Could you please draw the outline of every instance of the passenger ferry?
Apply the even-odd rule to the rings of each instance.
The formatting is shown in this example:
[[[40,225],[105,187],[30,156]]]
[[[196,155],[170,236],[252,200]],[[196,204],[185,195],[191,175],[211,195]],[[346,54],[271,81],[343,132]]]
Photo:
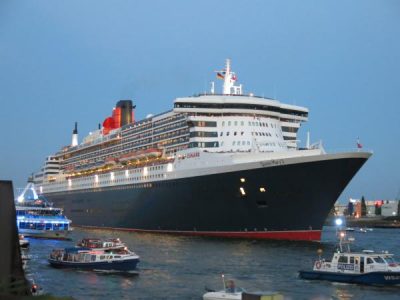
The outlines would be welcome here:
[[[124,246],[116,248],[94,249],[80,247],[60,249],[56,249],[52,251],[48,260],[51,266],[59,268],[71,268],[91,270],[97,270],[101,271],[105,270],[110,271],[122,271],[127,272],[135,270],[136,266],[139,261],[139,256]]]
[[[121,100],[98,129],[91,132],[80,143],[77,122],[73,131],[71,144],[48,156],[42,169],[33,176],[38,194],[43,195],[59,207],[63,208],[76,225],[93,228],[108,228],[146,232],[259,239],[320,240],[322,227],[331,208],[348,183],[372,154],[359,149],[337,153],[326,153],[321,143],[310,144],[309,138],[304,148],[299,147],[298,133],[302,123],[307,121],[309,110],[305,107],[283,103],[275,99],[256,96],[252,93],[245,93],[242,84],[237,84],[238,77],[231,67],[231,63],[228,59],[224,69],[217,72],[217,77],[223,80],[222,93],[217,93],[213,81],[210,92],[187,97],[176,98],[172,109],[156,115],[149,115],[144,119],[135,121],[135,106],[131,100]]]
[[[333,255],[332,260],[326,260],[320,257],[315,262],[312,271],[300,271],[299,274],[302,279],[325,280],[338,282],[364,284],[377,285],[395,285],[400,284],[400,264],[394,260],[393,254],[389,254],[387,251],[377,252],[370,250],[364,250],[360,252],[350,252],[350,243],[354,241],[354,238],[346,238],[346,232],[342,230],[339,234],[340,241],[338,250]]]
[[[22,194],[16,200],[16,220],[19,233],[27,237],[44,238],[67,239],[70,231],[72,230],[70,225],[71,221],[64,216],[61,208],[54,208],[44,197],[38,197],[35,191],[33,183],[29,183]],[[29,198],[25,198],[24,196],[29,189],[33,193],[33,197]]]

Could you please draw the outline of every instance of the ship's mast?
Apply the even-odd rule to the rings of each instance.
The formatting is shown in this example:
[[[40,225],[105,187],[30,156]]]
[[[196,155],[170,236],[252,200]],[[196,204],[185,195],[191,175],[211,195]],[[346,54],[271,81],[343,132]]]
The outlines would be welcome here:
[[[224,71],[222,72],[224,77],[223,89],[222,93],[225,95],[230,95],[234,94],[235,95],[241,95],[242,93],[242,85],[236,86],[233,84],[236,82],[237,78],[235,73],[231,71],[231,63],[230,59],[226,59],[226,63]]]
[[[231,76],[230,63],[230,59],[226,59],[225,74],[223,86],[223,94],[231,94],[231,88],[233,84],[231,81]]]

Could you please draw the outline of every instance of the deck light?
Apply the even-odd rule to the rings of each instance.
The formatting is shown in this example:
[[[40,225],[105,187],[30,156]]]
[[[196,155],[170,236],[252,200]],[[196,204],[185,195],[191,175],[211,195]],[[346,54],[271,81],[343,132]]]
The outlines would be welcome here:
[[[264,187],[260,187],[259,191],[260,189],[260,192],[266,192],[266,189]]]
[[[243,187],[240,187],[240,191],[243,196],[247,195],[246,194],[246,193]]]
[[[342,219],[341,218],[337,218],[335,221],[335,223],[337,226],[341,226],[343,223]]]
[[[244,183],[246,181],[245,178],[240,178],[240,181]]]

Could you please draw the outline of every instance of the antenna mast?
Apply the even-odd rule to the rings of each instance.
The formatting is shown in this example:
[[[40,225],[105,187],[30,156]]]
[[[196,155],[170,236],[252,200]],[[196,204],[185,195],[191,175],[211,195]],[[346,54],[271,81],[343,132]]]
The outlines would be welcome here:
[[[216,71],[217,73],[217,77],[224,80],[223,85],[222,94],[227,95],[241,95],[242,93],[242,86],[241,84],[236,86],[234,85],[237,80],[237,77],[235,73],[231,71],[231,63],[230,59],[226,59],[226,63],[225,68],[223,71]]]

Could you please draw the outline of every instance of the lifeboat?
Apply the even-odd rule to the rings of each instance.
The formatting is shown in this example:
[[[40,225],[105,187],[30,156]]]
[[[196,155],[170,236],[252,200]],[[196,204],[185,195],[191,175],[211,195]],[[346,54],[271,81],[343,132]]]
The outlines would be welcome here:
[[[113,166],[117,164],[116,158],[112,157],[109,157],[105,159],[105,165],[109,165]]]
[[[148,148],[150,149],[141,150],[128,153],[119,157],[119,161],[122,162],[127,162],[133,160],[138,160],[146,158],[156,158],[161,156],[162,154],[162,150],[154,148]]]

